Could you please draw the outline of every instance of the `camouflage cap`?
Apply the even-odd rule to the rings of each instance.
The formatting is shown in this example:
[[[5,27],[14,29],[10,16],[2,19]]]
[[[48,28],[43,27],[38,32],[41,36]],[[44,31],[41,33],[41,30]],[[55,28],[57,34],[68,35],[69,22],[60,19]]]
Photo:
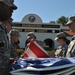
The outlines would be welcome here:
[[[15,29],[13,29],[10,31],[10,35],[14,35],[14,34],[20,37],[21,37],[20,33]]]
[[[55,40],[58,40],[60,38],[66,37],[66,34],[63,32],[61,32],[57,34]]]
[[[14,2],[14,0],[0,0],[0,2],[2,2],[11,7],[15,10],[17,9],[17,6],[13,4]]]
[[[31,37],[36,37],[34,33],[35,32],[29,32],[27,35],[27,39]]]
[[[70,17],[69,18],[69,19],[67,23],[65,24],[68,25],[69,25],[73,22],[75,22],[75,15],[74,15]]]

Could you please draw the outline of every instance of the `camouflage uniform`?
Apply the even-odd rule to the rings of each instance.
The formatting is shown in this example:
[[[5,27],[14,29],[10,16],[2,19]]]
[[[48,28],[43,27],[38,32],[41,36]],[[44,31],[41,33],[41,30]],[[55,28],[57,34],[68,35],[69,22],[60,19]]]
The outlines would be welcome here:
[[[58,43],[61,41],[58,40],[62,39],[63,41],[62,45],[59,44],[60,45],[57,49],[55,53],[55,57],[59,57],[57,58],[61,57],[59,58],[64,57],[66,57],[66,54],[68,46],[66,43],[67,37],[66,39],[66,34],[63,32],[61,32],[57,34],[55,40],[59,41]],[[64,42],[65,42],[65,43],[64,44]]]
[[[17,55],[17,51],[15,50],[17,50],[16,45],[10,42],[10,46],[11,54],[10,58],[12,58],[16,59]]]
[[[55,57],[59,57],[57,58],[62,57],[66,57],[67,48],[68,48],[67,44],[62,45],[64,46],[59,46],[56,51],[55,53]]]
[[[73,36],[73,37],[68,47],[68,48],[67,52],[66,57],[75,57],[75,36]]]
[[[11,51],[11,58],[15,58],[18,57],[17,54],[17,50],[18,46],[15,44],[15,40],[13,44],[11,39],[10,38],[10,43]],[[10,32],[10,36],[11,38],[11,34],[13,37],[14,34],[18,36],[19,38],[20,36],[20,35],[18,31],[14,29],[13,28]]]
[[[33,39],[35,39],[39,45],[43,48],[47,45],[44,44],[46,43],[40,40],[37,40],[36,36],[35,36],[34,32],[29,32],[27,35],[27,39],[29,44],[30,38]],[[29,39],[29,40],[28,41],[28,39]],[[26,47],[26,44],[25,45]]]
[[[75,33],[74,27],[75,23],[75,15],[74,15],[70,17],[69,18],[69,19],[66,25],[70,27],[69,28],[72,30],[70,31],[74,33],[73,35],[68,33],[68,34],[73,36],[73,37],[68,47],[67,54],[66,52],[66,57],[75,57]]]
[[[9,62],[10,54],[11,53],[10,48],[9,40],[6,32],[6,28],[0,21],[0,68],[6,68]]]
[[[8,68],[9,62],[10,57],[11,53],[9,40],[7,35],[7,31],[5,26],[0,20],[0,68]],[[0,0],[0,3],[3,3],[7,5],[13,9],[11,10],[14,10],[18,8],[13,4],[14,0]],[[11,18],[10,16],[9,20]],[[0,15],[2,15],[1,13]],[[4,7],[4,9],[5,9],[5,8]],[[0,12],[1,12],[1,11],[0,10]],[[5,12],[5,14],[6,14],[6,13]],[[7,17],[7,16],[6,15],[6,17]],[[3,20],[2,19],[2,21],[3,21]],[[4,21],[5,21],[5,20],[4,19]]]

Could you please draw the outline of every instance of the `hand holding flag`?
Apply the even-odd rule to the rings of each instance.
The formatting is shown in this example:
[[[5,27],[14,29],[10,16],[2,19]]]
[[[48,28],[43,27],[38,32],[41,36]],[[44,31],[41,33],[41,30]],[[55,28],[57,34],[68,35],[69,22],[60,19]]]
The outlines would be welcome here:
[[[50,57],[46,51],[33,39],[33,41],[32,39],[26,51],[23,55],[22,58],[46,58]]]

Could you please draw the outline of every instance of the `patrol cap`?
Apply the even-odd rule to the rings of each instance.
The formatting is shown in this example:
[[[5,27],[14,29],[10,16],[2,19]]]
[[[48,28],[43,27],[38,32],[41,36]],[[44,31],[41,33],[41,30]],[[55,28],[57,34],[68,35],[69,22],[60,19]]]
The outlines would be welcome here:
[[[58,40],[60,38],[66,38],[66,34],[63,32],[61,32],[57,34],[55,40]]]
[[[0,2],[2,2],[11,7],[15,10],[17,9],[17,6],[13,4],[14,2],[14,0],[0,0]]]
[[[35,32],[29,32],[27,35],[27,39],[31,37],[33,38],[34,37],[35,38],[36,37],[34,33]]]
[[[74,15],[70,17],[69,18],[69,19],[67,23],[65,24],[68,25],[69,25],[73,22],[75,22],[75,15]]]
[[[21,37],[20,33],[15,29],[13,29],[10,31],[10,35],[14,35],[14,34],[20,37]]]

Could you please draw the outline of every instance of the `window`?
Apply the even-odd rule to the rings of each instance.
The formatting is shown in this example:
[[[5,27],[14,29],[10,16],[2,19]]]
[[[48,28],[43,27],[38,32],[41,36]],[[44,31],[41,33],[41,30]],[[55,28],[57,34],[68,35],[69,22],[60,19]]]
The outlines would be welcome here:
[[[60,31],[59,30],[55,30],[55,33],[59,33]]]
[[[43,28],[60,28],[60,25],[42,25]]]

